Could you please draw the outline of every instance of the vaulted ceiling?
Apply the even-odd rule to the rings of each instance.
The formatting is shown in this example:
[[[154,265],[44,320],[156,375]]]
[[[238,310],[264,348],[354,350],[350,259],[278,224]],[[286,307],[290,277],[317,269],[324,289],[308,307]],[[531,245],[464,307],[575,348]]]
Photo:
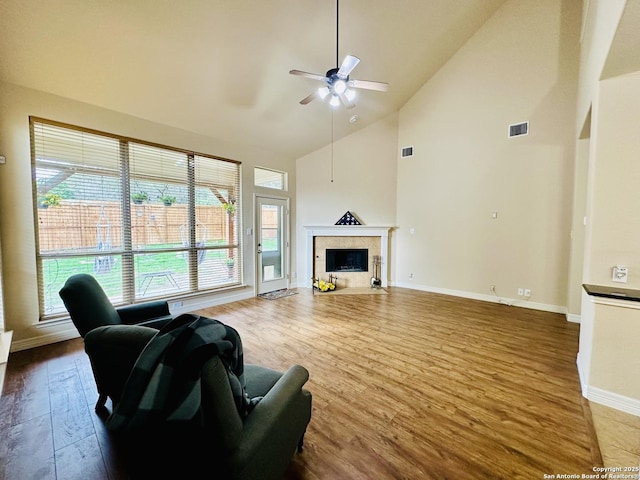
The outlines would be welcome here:
[[[318,81],[288,74],[291,68],[321,74],[336,66],[336,0],[1,0],[0,5],[0,80],[36,89],[204,135],[270,150],[294,159],[328,144],[331,140],[364,127],[398,110],[496,11],[506,0],[341,0],[339,4],[339,59],[350,53],[361,59],[351,78],[387,82],[390,86],[386,93],[358,89],[355,109],[334,109],[317,99],[304,107],[298,102],[322,85]],[[358,122],[347,121],[356,114]]]

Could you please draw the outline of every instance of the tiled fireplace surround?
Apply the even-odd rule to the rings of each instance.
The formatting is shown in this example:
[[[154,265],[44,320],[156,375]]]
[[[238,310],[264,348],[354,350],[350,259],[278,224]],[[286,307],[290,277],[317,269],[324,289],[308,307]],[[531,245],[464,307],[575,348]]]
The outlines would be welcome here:
[[[337,288],[359,288],[371,286],[371,278],[375,273],[373,263],[374,256],[380,256],[381,264],[378,269],[378,274],[380,278],[382,287],[387,287],[387,273],[388,239],[390,227],[375,227],[360,225],[337,225],[335,226],[306,226],[306,252],[307,272],[312,273],[305,286],[311,287],[314,278],[329,281],[329,274],[325,270],[325,253],[327,248],[346,248],[350,249],[365,248],[369,250],[368,255],[369,268],[367,272],[352,272],[334,273],[338,278],[336,282]]]

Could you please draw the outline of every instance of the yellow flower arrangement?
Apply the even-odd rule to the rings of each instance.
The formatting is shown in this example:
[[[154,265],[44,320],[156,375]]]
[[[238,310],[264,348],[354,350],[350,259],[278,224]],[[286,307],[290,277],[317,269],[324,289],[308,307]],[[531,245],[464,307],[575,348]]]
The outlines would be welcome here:
[[[316,280],[313,285],[315,289],[316,288],[322,292],[325,292],[335,290],[336,286],[332,283],[330,282],[326,282],[323,280]]]

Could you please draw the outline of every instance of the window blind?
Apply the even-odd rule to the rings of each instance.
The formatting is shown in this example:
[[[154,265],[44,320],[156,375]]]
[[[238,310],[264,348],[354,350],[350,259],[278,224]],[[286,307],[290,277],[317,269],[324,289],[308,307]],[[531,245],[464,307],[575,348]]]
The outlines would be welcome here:
[[[158,298],[178,297],[227,287],[241,282],[240,204],[240,162],[154,144],[32,117],[31,122],[34,205],[41,318],[51,318],[66,313],[58,292],[70,274],[84,272],[95,276],[113,303],[118,305]]]

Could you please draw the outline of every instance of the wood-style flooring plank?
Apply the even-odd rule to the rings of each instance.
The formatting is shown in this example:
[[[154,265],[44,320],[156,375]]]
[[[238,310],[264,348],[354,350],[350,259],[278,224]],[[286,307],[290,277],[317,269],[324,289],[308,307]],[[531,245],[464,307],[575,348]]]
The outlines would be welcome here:
[[[602,464],[587,401],[582,398],[575,361],[578,347],[579,326],[568,322],[562,315],[399,288],[388,288],[388,295],[315,295],[303,288],[298,294],[272,301],[255,298],[204,309],[196,313],[221,320],[237,329],[243,341],[245,361],[284,371],[293,364],[305,365],[311,375],[306,387],[313,393],[313,410],[302,453],[294,455],[285,480],[388,479],[538,479],[547,474],[587,474]],[[89,478],[117,480],[130,478],[127,461],[93,408],[97,397],[93,375],[81,338],[10,355],[4,394],[0,399],[0,436],[9,440],[0,443],[0,479],[28,478],[61,479]]]
[[[242,302],[245,308],[237,309],[223,305],[198,312],[235,326],[243,340],[246,361],[283,369],[296,362],[310,370],[308,388],[314,395],[314,410],[304,453],[295,456],[289,478],[298,478],[299,472],[311,473],[314,478],[543,478],[544,473],[592,473],[591,438],[584,418],[575,361],[579,330],[561,315],[422,292],[391,288],[389,295],[313,296],[307,292],[273,301],[258,299]]]

